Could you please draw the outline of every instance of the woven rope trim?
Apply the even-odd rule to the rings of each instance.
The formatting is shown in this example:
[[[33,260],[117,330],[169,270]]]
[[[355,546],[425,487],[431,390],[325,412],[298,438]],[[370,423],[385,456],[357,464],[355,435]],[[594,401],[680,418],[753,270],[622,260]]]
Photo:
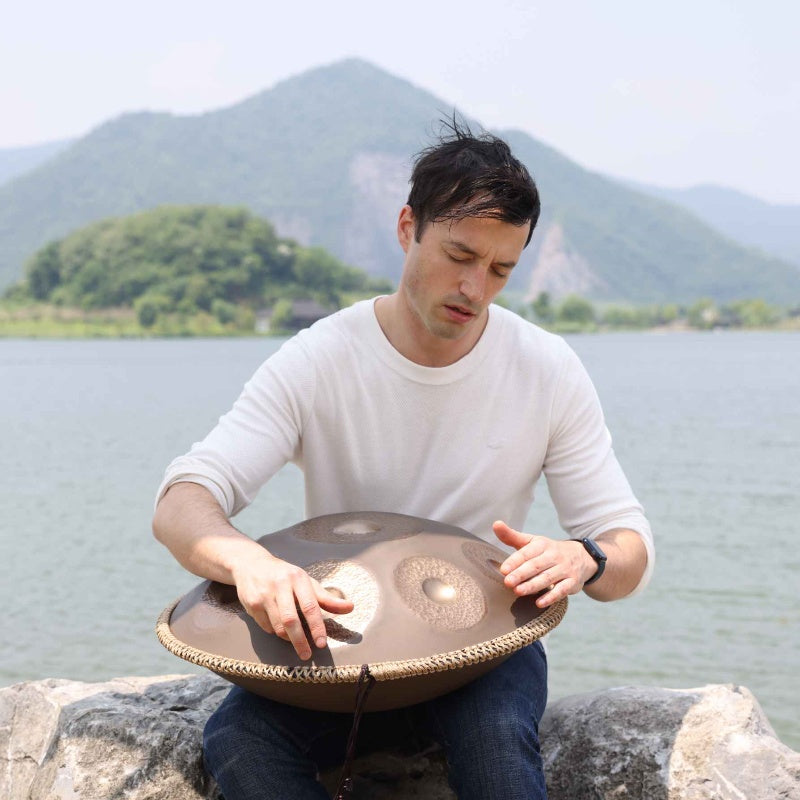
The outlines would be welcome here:
[[[540,638],[558,625],[566,614],[568,602],[566,597],[548,608],[533,620],[507,633],[476,645],[424,658],[396,661],[369,663],[370,672],[379,682],[456,669],[509,655]],[[358,682],[362,665],[332,666],[299,666],[289,667],[230,659],[195,648],[179,640],[173,634],[168,622],[180,598],[161,613],[156,626],[156,633],[162,645],[176,656],[220,674],[274,681],[297,683],[316,683],[329,684]]]

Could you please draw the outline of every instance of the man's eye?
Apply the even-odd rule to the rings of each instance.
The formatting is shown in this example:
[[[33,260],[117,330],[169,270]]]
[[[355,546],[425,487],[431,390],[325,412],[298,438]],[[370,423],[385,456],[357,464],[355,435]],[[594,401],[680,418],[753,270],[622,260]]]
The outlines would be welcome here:
[[[511,273],[495,269],[491,271],[497,276],[503,279],[507,279]]]

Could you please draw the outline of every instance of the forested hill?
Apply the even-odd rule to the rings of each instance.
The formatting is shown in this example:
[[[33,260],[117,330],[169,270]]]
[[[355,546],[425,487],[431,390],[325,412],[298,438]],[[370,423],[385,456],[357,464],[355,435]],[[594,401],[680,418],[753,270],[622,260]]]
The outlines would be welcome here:
[[[716,230],[734,240],[776,255],[800,268],[800,204],[780,204],[768,203],[754,197],[732,189],[715,185],[698,185],[682,189],[668,188],[627,182],[631,187],[649,195],[667,200],[688,210]]]
[[[12,148],[0,148],[0,185],[7,183],[45,163],[71,144],[73,140],[60,140],[36,145]]]
[[[9,292],[15,303],[31,300],[87,310],[134,307],[152,320],[160,313],[191,315],[209,311],[223,321],[232,320],[241,308],[253,314],[282,300],[313,299],[331,310],[352,300],[352,294],[370,294],[390,290],[390,286],[342,263],[321,248],[308,248],[278,237],[271,224],[244,209],[201,206],[166,206],[125,217],[99,221],[45,246],[27,264],[26,279]]]
[[[403,259],[395,237],[396,214],[406,197],[411,154],[430,142],[438,119],[453,112],[446,102],[361,60],[348,60],[301,74],[230,108],[196,116],[144,113],[127,115],[107,123],[29,173],[0,188],[0,287],[20,278],[25,260],[44,244],[92,221],[167,204],[216,204],[244,206],[274,223],[278,233],[308,245],[322,245],[345,262],[396,281]],[[704,295],[723,301],[747,296],[794,304],[800,297],[800,270],[777,259],[739,247],[685,212],[583,169],[525,133],[508,132],[509,139],[539,182],[543,200],[543,219],[510,287],[533,295],[544,290],[557,297],[572,292],[600,300],[687,302]]]

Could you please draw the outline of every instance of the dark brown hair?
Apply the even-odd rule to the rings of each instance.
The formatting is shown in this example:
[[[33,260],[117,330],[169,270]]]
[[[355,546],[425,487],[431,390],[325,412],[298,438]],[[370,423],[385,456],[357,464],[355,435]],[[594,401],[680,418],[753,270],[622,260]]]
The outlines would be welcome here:
[[[540,214],[540,199],[535,183],[524,165],[513,156],[507,142],[486,132],[475,136],[466,124],[454,118],[442,122],[442,131],[438,142],[417,154],[410,182],[412,187],[407,201],[416,219],[415,238],[418,242],[428,222],[463,219],[469,217],[490,217],[517,225],[530,224],[526,247],[529,242]]]

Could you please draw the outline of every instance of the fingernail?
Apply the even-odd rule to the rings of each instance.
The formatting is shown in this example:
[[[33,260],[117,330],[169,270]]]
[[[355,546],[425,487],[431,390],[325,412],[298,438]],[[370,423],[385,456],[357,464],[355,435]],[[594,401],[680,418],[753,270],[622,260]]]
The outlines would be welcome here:
[[[321,649],[325,647],[327,643],[325,638],[324,637],[320,637],[316,639],[316,643],[317,647]]]

